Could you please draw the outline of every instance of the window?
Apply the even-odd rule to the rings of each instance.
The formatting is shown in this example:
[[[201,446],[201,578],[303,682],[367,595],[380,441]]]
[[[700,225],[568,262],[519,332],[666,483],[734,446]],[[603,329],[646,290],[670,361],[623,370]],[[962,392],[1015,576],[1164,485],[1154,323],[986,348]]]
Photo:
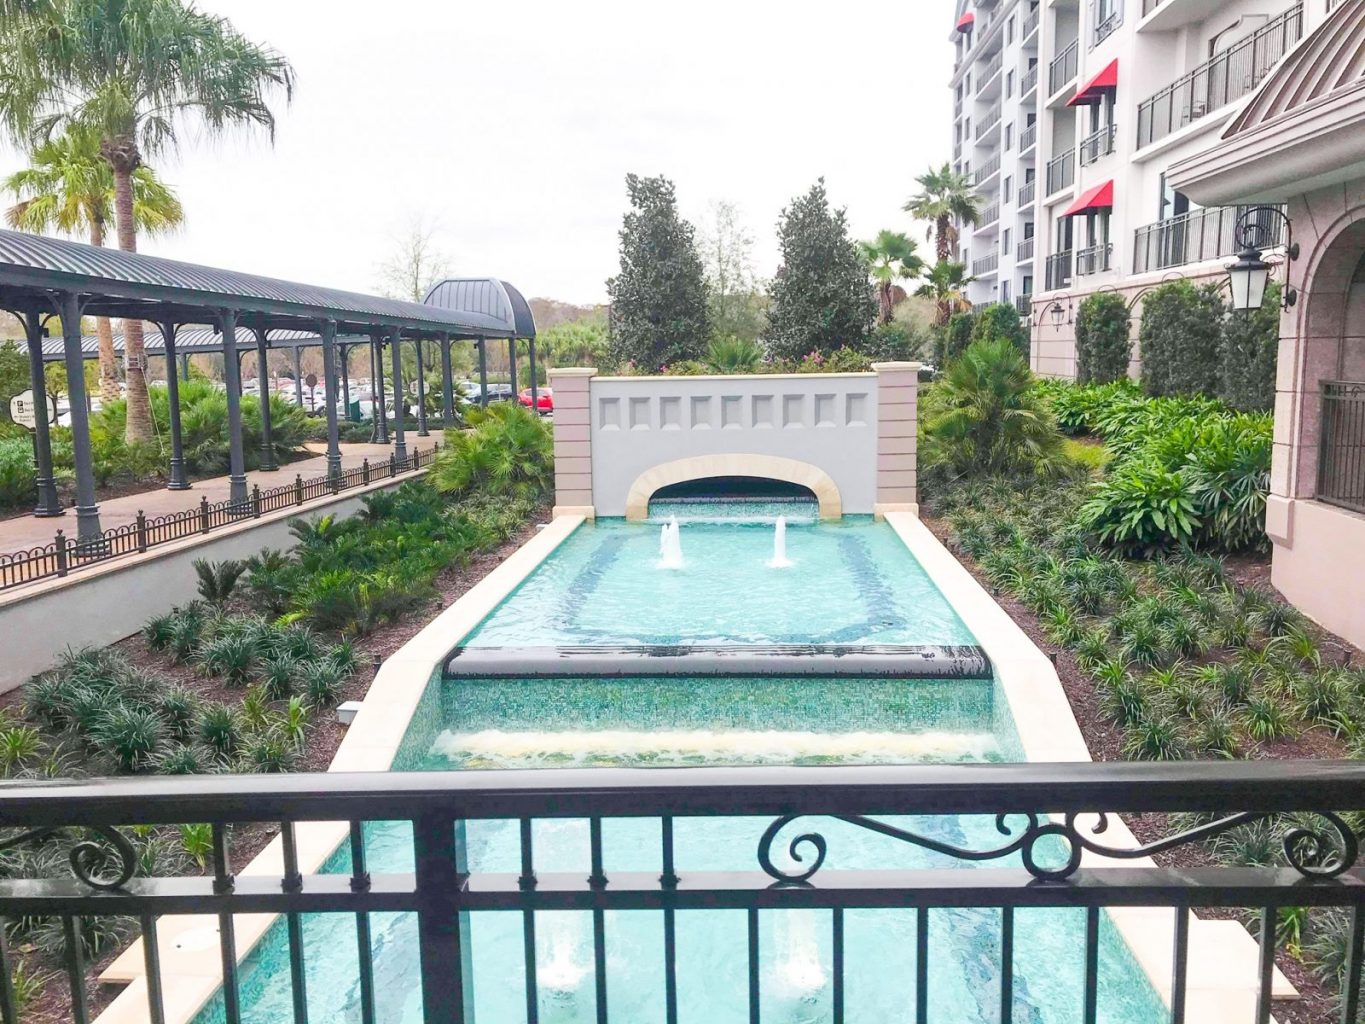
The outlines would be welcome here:
[[[1006,44],[1013,42],[1015,30],[1015,18],[1012,14],[1005,25],[1005,40]]]
[[[1109,242],[1110,216],[1109,210],[1100,210],[1087,215],[1087,225],[1088,245],[1093,246],[1105,245]]]
[[[1057,252],[1063,252],[1071,250],[1073,243],[1073,227],[1072,218],[1059,216],[1056,223]]]
[[[1013,146],[1013,136],[1014,128],[1013,124],[1005,125],[1004,134],[1004,149],[1009,151]]]
[[[1002,192],[1004,201],[1008,202],[1012,201],[1012,176],[1007,176],[1003,179]]]
[[[1011,233],[1010,229],[1007,228],[1002,231],[1002,237],[1001,252],[1007,254],[1010,250],[1010,245]]]
[[[1191,210],[1192,206],[1188,198],[1168,185],[1164,172],[1160,177],[1160,204],[1158,220],[1165,220],[1185,214]]]
[[[1036,168],[1025,168],[1024,175],[1024,180],[1025,184],[1034,182],[1036,175]]]
[[[1033,294],[1033,277],[1030,275],[1026,275],[1022,278],[1021,293],[1026,296]]]
[[[1033,239],[1034,235],[1035,225],[1031,222],[1025,222],[1023,229],[1023,236],[1025,240]]]
[[[1010,281],[1006,280],[1001,283],[1001,301],[1007,303],[1010,301],[1011,295]]]
[[[1014,87],[1015,72],[1011,70],[1006,73],[1004,84],[1005,97],[1008,98],[1013,95]]]

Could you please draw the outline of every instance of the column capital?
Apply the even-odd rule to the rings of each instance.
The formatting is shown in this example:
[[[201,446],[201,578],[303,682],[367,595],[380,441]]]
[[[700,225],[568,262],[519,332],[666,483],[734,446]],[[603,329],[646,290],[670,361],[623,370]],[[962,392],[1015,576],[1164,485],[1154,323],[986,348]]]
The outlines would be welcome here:
[[[922,363],[915,361],[891,361],[871,363],[871,370],[879,374],[898,372],[917,372],[921,369]]]
[[[592,377],[598,374],[598,369],[594,367],[554,367],[546,369],[547,375],[551,377]]]

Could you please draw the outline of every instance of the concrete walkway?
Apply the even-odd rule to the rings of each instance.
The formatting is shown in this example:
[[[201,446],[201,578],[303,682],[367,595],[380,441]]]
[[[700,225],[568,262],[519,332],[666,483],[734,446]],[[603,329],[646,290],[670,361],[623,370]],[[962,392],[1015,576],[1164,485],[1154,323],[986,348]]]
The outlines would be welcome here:
[[[212,503],[227,500],[229,496],[229,477],[221,476],[193,482],[191,491],[169,491],[164,486],[137,493],[108,499],[99,503],[102,529],[108,530],[135,522],[139,510],[151,518],[197,507],[204,496]],[[0,554],[26,550],[52,543],[59,528],[74,539],[76,524],[75,511],[68,510],[62,517],[42,518],[26,515],[0,521]],[[305,480],[326,475],[325,443],[317,442],[304,446],[315,455],[288,464],[273,472],[252,471],[247,474],[248,488],[257,483],[264,490],[289,484],[300,474]],[[341,445],[342,469],[357,467],[368,457],[372,465],[386,465],[393,452],[392,445],[358,443]],[[419,438],[412,432],[405,438],[409,455],[416,450],[426,451],[440,441],[440,431],[433,431],[431,437]]]

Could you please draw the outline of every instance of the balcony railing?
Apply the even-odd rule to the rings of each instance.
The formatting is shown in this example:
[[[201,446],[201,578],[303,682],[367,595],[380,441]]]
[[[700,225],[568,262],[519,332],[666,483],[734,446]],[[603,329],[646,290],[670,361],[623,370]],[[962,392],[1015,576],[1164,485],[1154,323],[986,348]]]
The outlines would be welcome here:
[[[1036,183],[1033,179],[1020,185],[1017,195],[1017,205],[1021,208],[1034,202],[1036,191]]]
[[[1318,477],[1316,494],[1317,500],[1365,513],[1365,383],[1350,381],[1323,382],[1321,389],[1322,411]]]
[[[981,93],[984,88],[1001,70],[1003,66],[1003,50],[993,55],[986,64],[979,78],[977,92]]]
[[[1143,0],[1143,15],[1144,17],[1150,14],[1168,0]]]
[[[1000,212],[1000,203],[997,201],[988,205],[981,211],[978,222],[978,227],[983,228],[995,223],[999,220]]]
[[[1021,40],[1027,40],[1038,29],[1040,22],[1040,6],[1034,6],[1022,23]]]
[[[978,277],[993,273],[998,270],[999,256],[997,253],[992,253],[972,261],[972,275]]]
[[[1032,260],[1034,253],[1034,238],[1027,238],[1018,242],[1016,246],[1016,262],[1024,262]]]
[[[1102,157],[1114,153],[1116,141],[1116,125],[1111,123],[1083,138],[1078,147],[1079,162],[1083,167],[1095,163]]]
[[[1138,108],[1138,148],[1144,147],[1248,95],[1258,87],[1269,71],[1303,35],[1303,4],[1297,4],[1248,37],[1210,59],[1140,104]]]
[[[583,914],[585,985],[598,1022],[626,1024],[642,1018],[616,987],[625,979],[657,987],[661,1019],[679,1020],[679,974],[700,967],[688,942],[677,942],[678,912],[735,911],[745,915],[738,996],[751,1021],[765,1020],[763,947],[783,935],[784,911],[804,910],[828,938],[831,1020],[844,1019],[847,973],[903,971],[916,979],[910,1020],[957,1016],[969,1008],[930,994],[928,979],[963,969],[967,956],[993,990],[960,997],[1011,1007],[1015,993],[1015,949],[1026,949],[1016,910],[1073,907],[1084,919],[1043,970],[1078,970],[1075,1019],[1096,1020],[1106,992],[1100,980],[1104,908],[1130,906],[1173,910],[1157,951],[1169,967],[1171,1019],[1182,1020],[1187,994],[1205,981],[1188,961],[1192,908],[1256,909],[1266,950],[1245,980],[1258,995],[1242,1019],[1269,1020],[1278,916],[1282,907],[1340,907],[1355,923],[1342,977],[1345,1006],[1359,1002],[1365,888],[1356,839],[1342,813],[1365,809],[1365,762],[1260,760],[1240,762],[1020,764],[853,767],[618,769],[196,776],[9,784],[5,792],[4,846],[55,833],[74,848],[69,877],[32,878],[10,871],[0,883],[0,918],[51,917],[71,935],[84,918],[139,921],[144,938],[146,1019],[166,1020],[157,917],[193,914],[214,916],[225,1020],[238,1020],[260,983],[243,984],[234,921],[247,914],[281,915],[279,972],[292,988],[294,1021],[309,1020],[308,966],[321,956],[341,966],[336,978],[358,994],[357,1019],[392,1019],[416,995],[426,1024],[457,1024],[474,1018],[466,1001],[478,988],[480,930],[470,919],[509,915],[524,935],[515,1004],[540,1006],[537,935],[568,910]],[[1212,838],[1254,822],[1282,840],[1282,863],[1228,867],[1122,863]],[[211,822],[213,842],[207,875],[170,877],[140,862],[125,829]],[[283,835],[282,875],[235,875],[228,856],[228,823],[277,826]],[[347,822],[346,866],[337,874],[303,873],[296,854],[300,833]],[[852,909],[872,920],[890,911],[915,914],[914,948],[845,941],[845,914]],[[532,838],[550,822],[588,821],[583,868],[550,870]],[[745,818],[753,832],[722,852],[725,870],[699,866],[694,843],[674,842],[708,819]],[[970,950],[930,939],[947,908],[995,908],[993,937]],[[1110,815],[1183,814],[1200,824],[1140,848],[1113,839]],[[612,922],[630,914],[657,922],[657,946],[607,967]],[[338,951],[304,942],[303,914],[349,915],[357,941]],[[505,867],[471,856],[470,825],[516,821]],[[864,832],[878,834],[886,858],[855,871],[825,863],[847,860],[839,841]],[[395,858],[412,866],[393,872],[375,869],[366,825],[393,821]],[[616,838],[627,824],[658,837],[651,856],[620,871]],[[936,830],[931,816],[982,816],[1000,833],[985,839]],[[371,941],[375,915],[410,914],[405,949]],[[78,1007],[69,1019],[85,1019],[86,970],[79,942],[69,945]],[[12,986],[0,985],[3,1019],[18,1020]],[[0,943],[0,968],[11,969],[7,946]],[[931,851],[918,863],[901,851]],[[346,846],[346,823],[334,838]]]
[[[1026,152],[1034,146],[1036,142],[1037,130],[1037,121],[1024,127],[1019,136],[1019,150],[1021,154]]]
[[[1038,65],[1034,64],[1027,69],[1021,79],[1020,92],[1021,97],[1026,96],[1033,90],[1037,83],[1038,73]]]
[[[1077,275],[1088,275],[1111,270],[1112,248],[1112,243],[1100,243],[1080,249],[1076,252],[1075,271]]]
[[[1054,95],[1076,76],[1078,69],[1079,40],[1074,40],[1049,63],[1049,95]]]
[[[1234,236],[1235,223],[1246,207],[1215,207],[1194,211],[1135,229],[1133,273],[1143,273],[1235,255],[1238,249]],[[1280,217],[1268,216],[1260,219],[1259,226],[1266,248],[1281,244],[1282,222]]]
[[[1121,0],[1110,0],[1106,3],[1100,3],[1095,0],[1091,0],[1090,7],[1090,21],[1093,26],[1093,30],[1091,46],[1097,46],[1121,26],[1123,19],[1123,12]],[[1106,12],[1105,7],[1111,8]]]
[[[1001,111],[998,109],[988,112],[985,120],[978,124],[975,133],[975,139],[979,141],[989,133],[999,126],[1001,118]]]
[[[1031,305],[1032,301],[1032,296],[1029,292],[1015,297],[1014,302],[1016,310],[1021,317],[1030,317],[1032,313]]]
[[[1052,195],[1072,185],[1075,179],[1076,162],[1074,150],[1070,150],[1048,161],[1046,172],[1046,179],[1047,195]]]
[[[1068,286],[1071,282],[1072,276],[1072,250],[1064,250],[1047,257],[1045,276],[1047,288],[1051,290]]]
[[[974,186],[979,186],[990,177],[998,172],[1000,168],[1000,157],[997,155],[988,160],[972,174],[972,182]]]

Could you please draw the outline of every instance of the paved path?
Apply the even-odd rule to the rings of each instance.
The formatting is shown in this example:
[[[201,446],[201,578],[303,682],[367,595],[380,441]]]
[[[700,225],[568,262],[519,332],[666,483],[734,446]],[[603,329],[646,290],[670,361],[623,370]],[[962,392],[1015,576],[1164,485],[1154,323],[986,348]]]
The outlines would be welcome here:
[[[140,509],[150,518],[197,507],[204,496],[212,503],[229,498],[228,476],[196,480],[189,491],[170,491],[163,487],[100,501],[101,526],[106,530],[134,522]],[[29,549],[52,542],[58,529],[74,538],[76,522],[74,511],[69,509],[62,517],[40,518],[28,515],[0,521],[0,554]],[[305,447],[316,455],[289,464],[274,472],[251,471],[247,475],[248,487],[258,483],[263,490],[292,482],[297,474],[306,480],[326,475],[325,443],[310,443]],[[374,464],[387,464],[393,450],[392,445],[359,443],[341,445],[342,469],[360,466],[367,457]],[[439,431],[421,439],[411,432],[406,439],[408,452],[428,449],[439,441]]]

